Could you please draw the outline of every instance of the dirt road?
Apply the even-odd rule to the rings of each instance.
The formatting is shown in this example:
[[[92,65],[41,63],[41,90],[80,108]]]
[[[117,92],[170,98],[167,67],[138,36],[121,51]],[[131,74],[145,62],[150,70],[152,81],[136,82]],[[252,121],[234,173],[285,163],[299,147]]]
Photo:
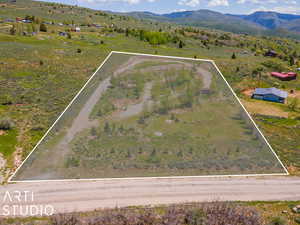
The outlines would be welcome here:
[[[267,201],[272,200],[300,200],[300,178],[292,177],[269,177],[261,178],[250,177],[246,178],[197,178],[175,179],[152,179],[130,180],[90,181],[74,181],[38,183],[24,183],[12,184],[0,187],[1,209],[4,204],[2,200],[6,191],[30,191],[34,192],[34,202],[29,204],[49,204],[53,206],[57,212],[87,211],[96,209],[139,205],[147,205],[194,202],[196,201],[237,200],[246,201],[263,200]],[[28,203],[21,203],[17,202],[18,205],[27,205]],[[16,203],[12,201],[11,205]]]
[[[121,119],[127,118],[138,114],[142,112],[145,106],[148,105],[151,100],[151,91],[153,83],[150,82],[146,84],[144,90],[145,88],[144,93],[142,97],[142,101],[140,103],[132,105],[129,105],[127,109],[119,114],[118,117]]]

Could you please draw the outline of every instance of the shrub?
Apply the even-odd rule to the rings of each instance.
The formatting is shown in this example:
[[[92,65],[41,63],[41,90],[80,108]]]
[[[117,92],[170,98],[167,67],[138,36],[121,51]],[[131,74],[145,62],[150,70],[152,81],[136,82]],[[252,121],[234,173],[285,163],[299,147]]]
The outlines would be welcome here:
[[[75,157],[71,157],[67,159],[65,163],[65,167],[68,168],[75,167],[79,167],[80,163],[79,159],[76,159]]]
[[[13,128],[13,122],[8,118],[3,118],[5,119],[1,119],[0,122],[0,130],[9,130]]]
[[[205,225],[227,224],[234,225],[258,225],[262,224],[257,212],[249,208],[227,203],[211,203],[207,204],[203,204],[195,206],[173,206],[166,208],[162,214],[158,213],[155,209],[121,209],[107,210],[103,211],[97,215],[87,218],[81,221],[79,216],[70,214],[60,215],[56,215],[51,218],[50,225],[81,225],[85,224],[92,225],[120,225],[122,224],[139,225]]]
[[[74,215],[63,214],[60,214],[56,215],[52,217],[51,216],[50,223],[52,225],[75,225],[79,224],[79,222],[78,218]]]
[[[185,46],[184,42],[180,40],[179,44],[179,48],[183,48]]]
[[[288,105],[288,107],[291,111],[296,112],[299,106],[299,102],[298,98],[294,98]]]
[[[47,26],[46,25],[42,23],[40,26],[40,31],[43,32],[47,32]]]
[[[271,222],[270,225],[286,225],[287,224],[285,219],[284,219],[280,217],[278,217],[274,218]]]

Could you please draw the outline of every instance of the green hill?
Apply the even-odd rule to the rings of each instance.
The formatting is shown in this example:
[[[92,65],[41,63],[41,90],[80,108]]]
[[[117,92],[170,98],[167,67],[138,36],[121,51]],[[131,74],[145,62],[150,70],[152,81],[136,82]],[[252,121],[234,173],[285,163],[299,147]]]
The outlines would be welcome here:
[[[300,142],[299,119],[300,115],[297,95],[300,85],[299,80],[288,82],[283,82],[269,76],[269,72],[274,70],[285,71],[296,71],[300,60],[300,47],[298,41],[283,38],[262,36],[262,37],[225,32],[213,29],[179,25],[166,21],[160,22],[149,19],[140,19],[128,16],[84,8],[51,3],[20,0],[15,3],[0,3],[0,125],[9,121],[9,130],[1,128],[0,143],[0,151],[7,161],[7,168],[11,171],[15,169],[49,128],[87,80],[108,54],[113,50],[165,55],[214,59],[228,81],[253,115],[280,157],[289,168],[292,173],[298,173],[300,167],[299,150]],[[251,100],[246,93],[257,87],[272,87],[274,86],[289,91],[293,90],[295,94],[290,97],[286,105]],[[278,52],[278,57],[274,58],[265,57],[264,53],[270,49]],[[16,17],[29,20],[26,22],[16,22]],[[74,32],[75,27],[79,27],[81,32]],[[40,27],[46,27],[46,31]]]

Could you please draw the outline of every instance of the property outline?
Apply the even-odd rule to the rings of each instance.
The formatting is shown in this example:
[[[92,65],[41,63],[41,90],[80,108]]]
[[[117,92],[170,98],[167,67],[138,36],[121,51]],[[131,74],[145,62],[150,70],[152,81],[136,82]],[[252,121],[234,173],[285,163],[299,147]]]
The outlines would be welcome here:
[[[18,167],[14,173],[8,178],[8,183],[23,183],[46,182],[50,182],[73,181],[99,181],[122,180],[134,180],[157,179],[174,179],[197,178],[212,178],[248,177],[253,177],[276,176],[285,176],[290,175],[287,169],[278,156],[264,135],[255,122],[250,114],[244,106],[216,64],[214,60],[183,57],[172,56],[158,55],[149,54],[117,51],[111,51],[101,64],[75,96],[63,111],[38,142],[33,149]],[[37,148],[49,133],[64,114],[71,106],[73,103],[85,88],[111,56],[113,54],[121,54],[141,56],[155,57],[164,58],[186,60],[208,62],[212,63],[225,82],[236,99],[246,113],[250,120],[263,138],[269,148],[279,162],[283,169],[284,169],[285,173],[254,174],[245,174],[223,175],[213,175],[191,176],[181,176],[159,177],[139,177],[117,178],[94,178],[86,179],[82,178],[76,179],[69,179],[47,180],[12,180],[16,174]]]

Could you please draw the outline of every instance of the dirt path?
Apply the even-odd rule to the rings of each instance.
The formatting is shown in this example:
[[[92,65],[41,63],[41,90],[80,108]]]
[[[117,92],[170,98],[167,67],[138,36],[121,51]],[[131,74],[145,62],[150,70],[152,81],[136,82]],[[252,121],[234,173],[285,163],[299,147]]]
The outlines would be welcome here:
[[[34,194],[34,201],[29,204],[44,205],[52,205],[57,213],[80,211],[90,211],[95,209],[143,205],[152,205],[178,203],[197,202],[222,200],[225,201],[255,201],[288,200],[293,201],[300,200],[300,178],[296,177],[272,177],[258,178],[250,177],[248,178],[197,178],[175,179],[151,179],[129,180],[94,181],[69,182],[23,183],[6,185],[0,187],[0,199],[3,199],[6,190],[12,193],[16,190],[21,191],[32,191]],[[15,205],[25,205],[29,203],[18,202],[4,203],[1,200],[0,209],[2,209],[3,204]]]
[[[137,65],[146,61],[154,61],[164,63],[175,63],[183,65],[188,68],[193,68],[193,64],[175,59],[166,59],[151,57],[153,58],[146,57],[134,56],[129,59],[127,63],[123,64],[115,73],[115,75],[125,72],[130,69]],[[207,70],[204,68],[197,67],[197,74],[203,78],[203,89],[209,89],[211,85],[212,78],[212,74]],[[157,66],[156,70],[162,69],[166,69],[174,67],[174,65],[163,65],[161,66]]]
[[[149,103],[151,100],[151,90],[153,85],[154,84],[150,82],[145,85],[144,95],[143,93],[142,101],[140,103],[132,105],[129,105],[127,109],[125,111],[119,112],[121,113],[117,116],[121,119],[124,119],[138,114],[142,112],[144,108],[145,105],[149,104]]]
[[[60,143],[62,150],[66,152],[67,146],[70,142],[75,136],[75,135],[83,130],[88,129],[92,127],[97,125],[97,120],[93,121],[89,120],[89,116],[100,98],[110,85],[110,77],[101,82],[98,88],[94,91],[92,95],[82,108],[78,115],[74,120],[71,127],[68,130],[66,138]],[[193,64],[188,63],[177,60],[144,57],[134,56],[135,57],[130,57],[128,61],[122,65],[114,72],[113,76],[117,76],[131,69],[137,65],[146,61],[171,62],[180,64],[186,67],[191,69],[193,66]],[[120,118],[124,118],[140,113],[143,109],[144,104],[150,99],[152,84],[147,84],[145,90],[142,102],[138,104],[130,106],[128,109],[120,114]],[[210,88],[212,76],[210,72],[202,68],[198,67],[197,70],[198,74],[203,77],[203,89],[208,89]],[[154,71],[164,70],[172,68],[178,68],[178,65],[174,64],[175,65],[166,65],[156,66],[146,69],[149,70],[156,70]]]
[[[141,102],[137,104],[131,105],[124,111],[119,113],[118,117],[121,119],[127,118],[138,114],[143,111],[144,106],[150,102],[151,98],[151,93],[152,85],[154,84],[148,83],[145,87],[145,91]],[[153,72],[157,71],[161,71],[171,69],[182,69],[187,68],[192,69],[193,65],[191,64],[180,61],[172,60],[163,60],[159,62],[176,62],[177,64],[155,66],[140,70],[143,73],[151,71]],[[198,67],[197,70],[197,74],[203,78],[203,89],[206,90],[210,89],[212,78],[212,74],[208,71],[202,68]],[[124,67],[116,71],[115,75],[125,72],[130,69],[134,66],[144,61],[148,61],[150,59],[148,58],[144,59],[139,57],[140,58],[133,59],[136,57],[133,57],[128,61]]]

